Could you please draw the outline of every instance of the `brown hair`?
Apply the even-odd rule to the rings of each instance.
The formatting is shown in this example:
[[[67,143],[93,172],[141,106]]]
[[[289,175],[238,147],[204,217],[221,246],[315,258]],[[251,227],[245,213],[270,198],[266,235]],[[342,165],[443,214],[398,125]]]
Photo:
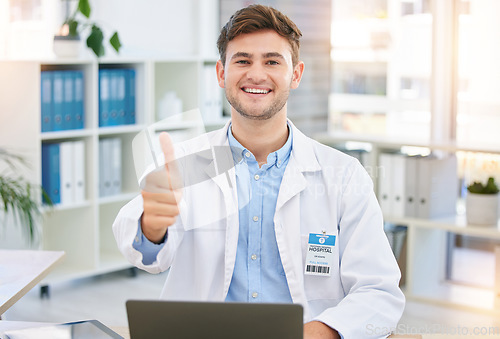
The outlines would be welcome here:
[[[302,34],[294,22],[285,15],[272,7],[255,4],[239,10],[233,14],[221,31],[217,42],[217,46],[222,64],[225,65],[227,44],[233,39],[240,35],[268,29],[273,30],[281,36],[287,39],[291,47],[292,61],[294,67],[299,61],[299,52],[300,44],[299,40]]]

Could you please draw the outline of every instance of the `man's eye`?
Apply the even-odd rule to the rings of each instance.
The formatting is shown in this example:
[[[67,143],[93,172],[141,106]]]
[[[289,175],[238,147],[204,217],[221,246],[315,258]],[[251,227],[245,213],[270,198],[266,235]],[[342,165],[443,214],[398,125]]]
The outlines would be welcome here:
[[[246,60],[239,60],[235,62],[238,64],[248,64],[248,61]]]
[[[271,60],[267,62],[268,64],[273,65],[278,65],[279,63],[277,61]]]

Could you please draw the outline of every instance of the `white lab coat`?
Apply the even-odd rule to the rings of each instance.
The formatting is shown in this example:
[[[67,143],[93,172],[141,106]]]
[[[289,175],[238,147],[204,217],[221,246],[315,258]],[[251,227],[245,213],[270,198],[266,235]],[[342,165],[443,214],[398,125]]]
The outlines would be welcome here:
[[[291,155],[282,180],[274,220],[276,238],[284,270],[293,302],[304,306],[304,321],[319,320],[336,329],[346,338],[363,338],[380,337],[396,327],[404,307],[404,296],[398,286],[400,272],[384,232],[382,215],[374,193],[371,179],[357,160],[307,137],[290,123],[293,129],[293,143]],[[137,233],[138,221],[143,212],[142,197],[138,196],[121,209],[112,227],[120,250],[133,265],[152,273],[158,273],[171,268],[160,299],[176,300],[224,301],[228,291],[235,263],[239,226],[234,166],[226,173],[222,173],[202,182],[184,189],[178,222],[168,229],[168,240],[152,265],[142,264],[142,255],[131,246]],[[330,277],[310,276],[303,273],[309,233],[323,232],[337,236],[334,250],[335,260]],[[224,128],[184,143],[176,148],[176,155],[196,153],[211,146],[228,145],[227,124]]]

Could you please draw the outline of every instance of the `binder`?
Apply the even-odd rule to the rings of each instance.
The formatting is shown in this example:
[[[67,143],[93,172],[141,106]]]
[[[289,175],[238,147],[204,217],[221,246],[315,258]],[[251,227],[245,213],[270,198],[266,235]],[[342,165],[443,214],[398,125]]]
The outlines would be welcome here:
[[[122,193],[122,176],[121,172],[122,156],[122,143],[120,138],[114,138],[109,140],[110,142],[110,146],[112,155],[111,158],[112,160],[110,168],[111,172],[111,190],[110,194],[115,195]]]
[[[403,154],[391,154],[392,167],[391,168],[391,177],[392,181],[391,186],[392,190],[391,215],[395,217],[405,217],[405,200],[407,195],[406,192],[406,183],[407,179],[406,174],[406,156]]]
[[[53,130],[52,119],[52,114],[53,108],[52,97],[53,75],[51,71],[42,71],[41,74],[41,132],[48,132]]]
[[[112,147],[110,139],[106,138],[99,141],[100,154],[99,156],[100,160],[99,164],[100,168],[100,178],[99,182],[100,190],[100,196],[103,197],[108,196],[112,194],[112,188],[111,181],[112,181],[111,174],[112,176],[111,167],[111,157]]]
[[[54,71],[53,74],[53,131],[60,131],[64,129],[63,124],[63,113],[64,109],[63,105],[64,99],[64,71]]]
[[[135,69],[128,69],[127,72],[127,83],[126,81],[127,86],[126,90],[127,96],[126,94],[127,99],[126,110],[127,108],[126,117],[126,124],[136,124],[136,74]]]
[[[84,129],[84,86],[83,71],[74,71],[74,107],[73,109],[74,113],[74,117],[73,121],[75,129]]]
[[[74,182],[74,172],[73,165],[74,167],[73,150],[73,142],[67,141],[59,144],[59,149],[60,157],[59,161],[60,183],[60,198],[61,204],[70,204],[74,203],[74,190],[73,186]]]
[[[392,179],[392,171],[393,165],[392,158],[392,154],[386,153],[382,153],[379,155],[378,188],[378,194],[379,202],[384,216],[388,216],[392,215],[392,204],[393,198]]]
[[[109,74],[110,82],[110,89],[109,93],[110,97],[110,106],[109,121],[108,126],[114,126],[118,125],[118,94],[119,85],[118,87],[119,77],[119,70],[112,69],[108,71],[110,75]]]
[[[125,111],[126,107],[126,75],[128,71],[127,69],[116,69],[117,84],[117,88],[116,109],[117,113],[116,122],[117,125],[124,125],[126,122],[126,115]]]
[[[74,163],[73,171],[74,169],[73,176],[74,200],[75,203],[79,203],[85,201],[85,142],[82,140],[77,141],[73,142],[73,165]]]
[[[450,156],[443,158],[432,156],[420,158],[418,169],[418,218],[435,218],[450,215],[454,215],[456,211],[456,200],[458,193],[457,164],[455,156]]]
[[[65,130],[74,129],[73,123],[74,109],[74,71],[63,71],[64,92],[63,107],[63,116],[62,129]]]
[[[99,126],[104,127],[109,125],[109,116],[111,107],[110,106],[110,75],[108,69],[100,69],[99,72]]]
[[[407,156],[405,159],[405,173],[406,171],[405,180],[405,216],[410,217],[418,217],[418,207],[417,203],[418,191],[418,165],[421,158],[420,156]]]
[[[49,144],[49,150],[48,154],[49,162],[49,167],[48,171],[49,179],[49,196],[54,204],[58,204],[61,203],[60,186],[60,153],[59,144],[55,143],[53,144]]]
[[[49,197],[51,197],[51,193],[50,176],[51,172],[50,171],[50,144],[42,143],[42,152],[41,156],[42,164],[41,168],[42,172],[42,186],[43,188],[46,192]],[[42,199],[44,203],[48,203],[47,199],[42,195]]]

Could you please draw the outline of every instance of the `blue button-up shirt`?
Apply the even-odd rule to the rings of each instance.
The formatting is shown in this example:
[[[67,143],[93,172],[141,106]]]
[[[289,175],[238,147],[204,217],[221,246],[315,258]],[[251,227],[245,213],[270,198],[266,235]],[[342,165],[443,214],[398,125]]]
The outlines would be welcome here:
[[[229,126],[228,131],[229,144],[232,150],[235,163],[239,212],[239,232],[235,266],[226,301],[243,302],[262,302],[291,303],[292,300],[277,245],[274,226],[274,216],[279,191],[284,172],[291,153],[292,143],[292,128],[288,127],[289,135],[285,145],[277,151],[270,153],[267,158],[267,163],[260,168],[253,154],[239,143],[234,137]],[[143,264],[152,264],[156,260],[156,256],[164,244],[153,244],[142,234],[140,222],[133,247],[143,254]]]
[[[291,303],[292,301],[280,256],[275,235],[274,217],[278,194],[283,175],[290,156],[292,144],[292,132],[289,126],[289,136],[284,146],[277,151],[270,153],[267,158],[267,163],[260,168],[253,154],[239,143],[232,134],[230,125],[228,132],[228,137],[235,161],[239,214],[239,232],[235,266],[226,301],[247,302],[274,302]]]

